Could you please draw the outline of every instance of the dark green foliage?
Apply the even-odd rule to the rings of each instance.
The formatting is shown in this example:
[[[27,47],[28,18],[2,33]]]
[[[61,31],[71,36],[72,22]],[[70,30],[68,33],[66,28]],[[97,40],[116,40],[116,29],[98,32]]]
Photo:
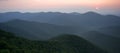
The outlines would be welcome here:
[[[9,47],[9,46],[6,42],[1,40],[0,43],[0,49],[8,49]]]
[[[11,52],[7,49],[2,49],[1,51],[0,49],[0,53],[9,53]]]
[[[67,51],[67,53],[106,53],[104,52],[99,48],[92,44],[86,40],[80,37],[75,35],[65,34],[63,35],[61,35],[50,40],[50,42],[56,42],[54,44],[56,45],[54,46],[59,46]]]
[[[16,37],[12,34],[11,33],[0,30],[0,53],[107,53],[107,52],[95,46],[86,40],[84,40],[84,39],[74,35],[67,35],[69,34],[61,35],[59,36],[51,39],[47,41],[35,41],[29,40],[22,38]]]

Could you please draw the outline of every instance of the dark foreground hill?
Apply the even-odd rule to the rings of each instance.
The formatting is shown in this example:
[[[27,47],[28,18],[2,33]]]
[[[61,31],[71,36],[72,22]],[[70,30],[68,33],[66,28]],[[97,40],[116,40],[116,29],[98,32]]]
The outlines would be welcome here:
[[[29,40],[22,38],[14,36],[14,34],[0,30],[0,53],[108,53],[103,50],[97,47],[86,40],[83,39],[83,38],[73,35],[62,35],[51,39],[47,41],[35,41]]]

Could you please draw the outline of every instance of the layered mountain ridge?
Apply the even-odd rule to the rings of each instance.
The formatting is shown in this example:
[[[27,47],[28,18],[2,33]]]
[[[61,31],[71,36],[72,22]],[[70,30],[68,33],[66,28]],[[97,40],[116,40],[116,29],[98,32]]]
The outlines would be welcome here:
[[[33,41],[18,37],[14,36],[15,35],[9,32],[6,32],[2,30],[0,30],[0,52],[3,53],[1,52],[12,53],[19,53],[17,52],[22,53],[30,53],[28,52],[33,53],[106,53],[108,52],[101,49],[96,46],[95,46],[86,40],[83,39],[77,36],[73,35],[66,35],[55,38],[52,38],[55,40],[41,41]],[[60,41],[65,40],[62,42]],[[70,43],[73,42],[75,43]],[[71,39],[72,37],[72,41]],[[77,39],[77,43],[76,41]],[[58,38],[60,39],[57,39]]]
[[[101,15],[97,13],[93,12],[89,12],[84,14],[74,13],[67,13],[53,12],[49,12],[33,13],[24,13],[14,12],[11,12],[7,13],[0,13],[0,29],[5,30],[3,31],[11,32],[15,34],[15,36],[20,37],[26,38],[30,40],[48,40],[52,38],[54,39],[50,40],[51,41],[55,39],[52,37],[58,37],[58,35],[63,34],[73,34],[78,35],[84,39],[91,42],[92,44],[100,47],[101,48],[106,50],[110,53],[120,53],[119,49],[120,49],[120,31],[120,17],[112,15]],[[60,37],[60,41],[64,42],[64,38],[63,41]],[[77,41],[77,40],[73,42],[73,43]],[[67,39],[66,37],[65,40]],[[64,37],[63,35],[62,37]],[[72,37],[74,37],[73,35]],[[70,39],[72,39],[71,37]],[[57,40],[59,40],[58,38]],[[60,43],[59,41],[58,43]],[[54,44],[54,41],[53,42]]]

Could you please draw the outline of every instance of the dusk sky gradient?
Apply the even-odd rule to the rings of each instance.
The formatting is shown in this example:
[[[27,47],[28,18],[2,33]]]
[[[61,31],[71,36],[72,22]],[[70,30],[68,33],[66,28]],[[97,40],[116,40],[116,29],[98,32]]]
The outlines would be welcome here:
[[[119,17],[120,13],[120,0],[0,0],[0,12],[16,12],[14,11],[23,12],[50,12],[48,11],[57,12],[69,12],[67,13],[71,12],[75,12],[84,13],[90,11],[99,12],[97,13],[106,14],[111,14],[118,15]]]

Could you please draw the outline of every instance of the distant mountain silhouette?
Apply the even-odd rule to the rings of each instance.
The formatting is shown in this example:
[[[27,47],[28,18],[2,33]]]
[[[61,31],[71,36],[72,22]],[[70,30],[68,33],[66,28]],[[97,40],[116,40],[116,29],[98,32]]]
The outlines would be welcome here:
[[[81,32],[79,31],[84,31],[84,30],[80,28],[76,28],[67,26],[59,26],[51,24],[43,23],[33,22],[21,20],[16,19],[11,21],[3,23],[0,24],[0,28],[6,31],[12,32],[16,34],[17,35],[27,38],[36,40],[43,39],[48,39],[54,36],[61,34],[73,34]]]
[[[23,16],[23,14],[19,12],[9,12],[5,13],[0,13],[0,22],[5,22],[15,19],[20,18],[18,17]]]
[[[95,28],[93,27],[101,27],[115,25],[120,25],[120,17],[112,15],[101,15],[97,13],[93,12],[88,12],[83,14],[75,13],[67,13],[53,12],[48,12],[34,13],[24,13],[14,12],[10,12],[8,13],[1,13],[0,15],[1,19],[0,17],[0,22],[4,22],[9,21],[13,19],[21,19],[29,21],[39,22],[42,23],[40,22],[45,23],[54,24],[59,25],[63,25],[78,26],[82,26],[87,28],[87,26]]]
[[[91,12],[84,13],[83,15],[88,16],[103,16],[99,14],[91,11]]]
[[[98,14],[93,12],[88,12],[88,13],[77,15],[62,15],[48,22],[50,23],[58,25],[64,25],[77,26],[82,26],[87,28],[90,27],[96,28],[97,27],[102,27],[114,25],[120,25],[120,17],[115,16],[103,15]]]

